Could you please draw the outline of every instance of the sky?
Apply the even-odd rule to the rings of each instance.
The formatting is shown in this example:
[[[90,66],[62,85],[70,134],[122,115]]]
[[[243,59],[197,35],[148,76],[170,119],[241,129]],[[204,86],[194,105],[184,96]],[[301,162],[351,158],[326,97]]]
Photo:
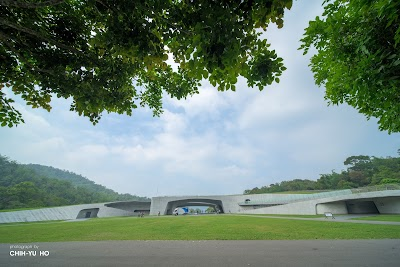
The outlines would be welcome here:
[[[177,100],[164,96],[164,113],[159,117],[154,117],[149,109],[135,109],[132,116],[105,114],[97,125],[93,126],[88,119],[69,111],[70,100],[52,99],[53,108],[50,113],[44,110],[32,109],[19,100],[14,105],[23,115],[25,123],[14,128],[0,127],[0,154],[20,163],[32,163],[50,166],[74,172],[118,192],[150,197],[155,196],[241,194],[245,190],[293,179],[318,179],[321,175],[345,169],[343,163],[347,157],[355,155],[367,155],[380,157],[397,156],[397,151],[400,147],[400,134],[389,134],[378,129],[377,119],[368,120],[353,108],[346,105],[328,106],[324,98],[324,88],[317,87],[314,83],[313,76],[308,66],[310,55],[305,56],[298,49],[300,40],[309,21],[322,13],[321,0],[294,1],[293,8],[285,13],[283,29],[269,26],[267,33],[263,35],[282,58],[287,69],[282,76],[279,84],[273,84],[260,92],[257,88],[248,88],[244,79],[238,79],[236,92],[219,92],[207,82],[203,83],[199,94],[184,100]]]

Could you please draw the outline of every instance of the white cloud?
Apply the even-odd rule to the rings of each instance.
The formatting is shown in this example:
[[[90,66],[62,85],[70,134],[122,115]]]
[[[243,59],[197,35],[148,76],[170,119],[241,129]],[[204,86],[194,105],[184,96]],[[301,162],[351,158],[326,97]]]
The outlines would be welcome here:
[[[168,109],[165,109],[163,114],[161,116],[161,120],[162,126],[165,132],[172,134],[178,134],[186,130],[186,118],[183,117],[182,114],[178,114],[170,112]]]
[[[107,147],[107,146],[99,144],[88,144],[80,147],[76,147],[72,150],[66,153],[65,158],[68,160],[78,162],[92,163],[96,164],[99,160],[108,156],[111,156]]]
[[[207,116],[219,117],[221,109],[227,107],[227,102],[224,98],[224,93],[218,92],[216,88],[211,88],[206,82],[205,85],[201,87],[200,93],[184,99],[179,100],[166,97],[166,102],[172,105],[173,107],[182,108],[184,109],[186,115],[191,118],[198,116],[202,117]]]
[[[241,129],[256,127],[258,127],[262,124],[267,124],[271,122],[281,121],[291,117],[297,116],[306,111],[308,106],[304,99],[292,98],[288,94],[284,87],[283,90],[273,90],[260,93],[260,96],[256,98],[244,108],[244,110],[240,116],[238,122]]]

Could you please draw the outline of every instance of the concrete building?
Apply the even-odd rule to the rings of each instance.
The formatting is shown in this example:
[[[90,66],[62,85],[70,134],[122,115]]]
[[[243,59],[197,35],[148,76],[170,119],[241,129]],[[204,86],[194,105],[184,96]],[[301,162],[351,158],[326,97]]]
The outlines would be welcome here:
[[[86,204],[66,206],[47,208],[27,210],[8,212],[0,212],[0,223],[28,222],[54,220],[69,220],[100,217],[135,216],[139,215],[141,211],[142,213],[149,214],[151,202],[126,201],[122,202],[102,203],[90,204]]]
[[[159,212],[166,215],[170,215],[175,208],[186,206],[212,206],[221,213],[271,214],[279,214],[308,215],[323,214],[326,212],[331,212],[335,214],[375,213],[390,214],[400,214],[400,190],[366,191],[354,189],[343,190],[312,194],[264,194],[242,195],[212,196],[190,196],[158,197],[152,198],[152,202],[150,210],[150,215],[155,215]]]
[[[39,221],[52,220],[68,220],[99,217],[136,216],[141,213],[153,215],[171,215],[175,208],[193,206],[211,206],[221,213],[269,214],[313,215],[328,212],[335,214],[365,214],[370,213],[393,214],[400,214],[400,191],[397,186],[377,189],[373,188],[351,189],[311,194],[264,194],[242,195],[196,196],[175,196],[153,197],[151,202],[145,202],[131,201],[78,205],[9,212],[0,212],[0,223]]]

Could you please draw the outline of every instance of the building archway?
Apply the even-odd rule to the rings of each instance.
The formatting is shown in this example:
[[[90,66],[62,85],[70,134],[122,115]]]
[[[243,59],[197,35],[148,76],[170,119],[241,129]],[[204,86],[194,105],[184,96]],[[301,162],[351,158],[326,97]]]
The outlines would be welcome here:
[[[221,200],[209,199],[179,199],[181,200],[177,200],[168,202],[166,208],[164,212],[164,215],[172,215],[173,211],[175,208],[191,206],[209,206],[214,207],[214,208],[217,212],[218,213],[224,213],[224,208]]]
[[[76,218],[77,219],[93,218],[97,218],[97,215],[99,211],[99,208],[93,208],[89,209],[84,209],[80,210]]]

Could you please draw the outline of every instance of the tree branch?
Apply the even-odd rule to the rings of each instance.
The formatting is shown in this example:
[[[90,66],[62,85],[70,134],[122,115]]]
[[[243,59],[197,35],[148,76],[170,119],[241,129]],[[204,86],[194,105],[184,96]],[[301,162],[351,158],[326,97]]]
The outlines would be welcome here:
[[[30,67],[34,70],[41,72],[50,74],[54,74],[55,73],[51,70],[47,70],[35,67],[17,50],[12,46],[8,43],[11,38],[0,31],[0,41],[1,39],[4,43],[4,45],[8,47],[13,53],[17,55],[18,59],[22,61],[25,64]]]
[[[99,3],[108,9],[112,12],[114,12],[116,11],[104,3],[100,0],[96,0],[94,1]]]
[[[53,39],[43,36],[39,33],[33,30],[10,22],[0,17],[0,25],[4,25],[19,31],[22,32],[29,34],[57,46],[57,47],[62,48],[71,52],[76,53],[82,53],[81,51],[75,48],[61,43]]]
[[[42,7],[51,6],[57,5],[62,3],[66,1],[64,0],[49,0],[37,3],[31,3],[19,1],[11,0],[0,0],[0,6],[14,7],[25,8],[38,8]]]

